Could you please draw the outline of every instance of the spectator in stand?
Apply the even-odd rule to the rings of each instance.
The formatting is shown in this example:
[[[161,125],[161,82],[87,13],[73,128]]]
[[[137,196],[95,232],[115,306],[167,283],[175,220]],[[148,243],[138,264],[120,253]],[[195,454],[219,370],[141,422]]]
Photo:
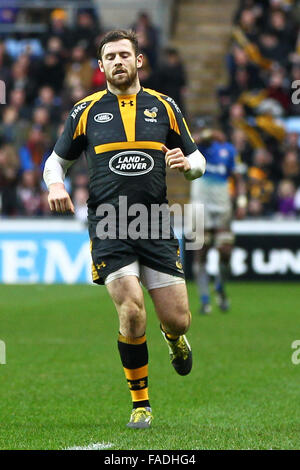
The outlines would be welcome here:
[[[285,11],[277,9],[271,12],[268,26],[270,30],[276,35],[279,40],[284,46],[287,52],[288,53],[295,48],[297,36],[297,32],[294,24],[291,19],[287,20],[287,15]]]
[[[38,106],[33,110],[32,119],[32,126],[37,128],[43,131],[49,140],[51,140],[55,139],[56,133],[56,128],[50,118],[50,114],[48,110],[45,106]]]
[[[18,60],[14,62],[11,68],[11,74],[10,81],[14,84],[13,87],[19,89],[23,89],[25,93],[26,97],[26,103],[30,103],[32,100],[36,91],[34,82],[32,79],[30,71],[30,64],[31,62],[28,56],[23,55],[18,58]]]
[[[264,58],[268,59],[272,61],[280,64],[286,67],[287,61],[287,56],[288,50],[287,52],[286,44],[281,42],[276,34],[271,30],[265,29],[259,36],[259,40],[258,42],[260,50]]]
[[[56,36],[50,36],[47,42],[46,48],[47,52],[52,53],[56,55],[63,60],[64,58],[64,53],[63,44],[61,38]]]
[[[77,44],[72,50],[71,55],[71,62],[67,65],[66,69],[65,84],[66,87],[73,87],[78,85],[82,85],[86,90],[91,91],[92,85],[92,81],[94,73],[95,68],[93,64],[92,59],[87,56],[85,47],[81,44]]]
[[[18,214],[18,206],[16,189],[17,185],[18,177],[19,166],[20,164],[18,155],[15,148],[12,144],[5,144],[1,143],[0,148],[0,193],[1,209],[2,215],[7,216],[14,216]]]
[[[251,62],[244,49],[235,44],[230,55],[227,57],[227,61],[229,74],[229,86],[222,88],[226,94],[230,96],[231,102],[237,101],[241,93],[248,89],[261,89],[264,87],[264,83],[259,74],[259,69],[257,65]]]
[[[178,105],[184,113],[184,95],[186,91],[186,79],[185,70],[179,54],[177,50],[173,48],[166,48],[163,53],[162,61],[157,73],[157,86],[159,91],[173,98]]]
[[[29,106],[27,106],[26,99],[26,93],[24,89],[20,88],[14,88],[10,93],[8,103],[11,107],[15,108],[18,113],[20,119],[24,119],[28,121],[30,120],[32,112]]]
[[[50,153],[50,146],[49,141],[47,137],[39,127],[33,126],[29,133],[27,142],[21,147],[19,151],[21,166],[21,170],[25,171],[30,170],[37,169],[41,173],[45,161]]]
[[[281,178],[284,179],[288,179],[294,183],[296,187],[300,185],[300,166],[298,152],[294,150],[290,150],[285,153],[285,154],[282,160],[281,167]]]
[[[63,98],[63,109],[66,110],[71,109],[69,108],[74,106],[73,105],[82,99],[88,94],[88,90],[81,85],[83,84],[79,84],[65,91]],[[63,113],[62,117],[63,121],[67,118],[67,113],[65,117]]]
[[[271,73],[266,91],[267,97],[276,100],[282,107],[286,114],[290,110],[290,102],[289,83],[286,77],[284,69],[277,69]]]
[[[253,152],[246,135],[244,131],[241,129],[233,129],[233,131],[231,135],[232,137],[232,143],[236,149],[239,156],[241,160],[241,162],[247,166],[251,164],[252,160],[252,156]]]
[[[55,139],[56,134],[54,129],[50,122],[49,114],[46,108],[38,107],[33,111],[33,120],[32,125],[28,133],[28,136],[26,141],[20,149],[20,153],[21,169],[25,171],[35,169],[41,172],[46,158],[50,155],[51,147]]]
[[[50,117],[50,122],[57,122],[60,116],[61,111],[61,107],[62,101],[60,97],[55,95],[55,92],[53,88],[47,85],[45,85],[39,89],[38,93],[38,97],[37,97],[35,102],[36,106],[45,108],[48,112]]]
[[[62,89],[65,75],[65,69],[64,64],[60,55],[56,53],[47,51],[43,59],[37,67],[36,74],[36,84],[37,88],[47,85],[54,89],[56,93],[60,93]]]
[[[149,16],[146,12],[140,12],[136,21],[132,26],[132,29],[136,32],[138,39],[140,49],[142,53],[146,55],[149,61],[151,68],[155,67],[157,62],[158,52],[159,37],[157,28],[153,25]]]
[[[138,73],[141,85],[145,88],[156,89],[158,85],[157,84],[157,77],[154,73],[149,63],[148,59],[146,55],[144,55],[142,67],[138,69]]]
[[[2,122],[0,122],[0,137],[4,142],[13,144],[17,150],[22,144],[27,136],[28,130],[30,126],[27,120],[20,119],[18,109],[12,106],[5,106],[3,111]]]
[[[235,71],[234,75],[233,75],[231,83],[227,90],[228,95],[229,94],[231,101],[237,101],[241,94],[249,89],[250,79],[251,76],[248,71],[247,68],[240,67],[235,70]]]
[[[46,44],[49,37],[54,36],[60,38],[63,48],[64,56],[67,57],[68,55],[69,48],[72,47],[72,32],[67,25],[67,14],[65,10],[59,8],[54,10],[53,10],[50,16],[50,24],[47,32],[44,37],[44,44]]]
[[[299,134],[296,132],[288,132],[286,135],[286,137],[283,145],[283,149],[284,151],[288,151],[289,150],[294,151],[297,153],[298,157],[300,157],[299,152]]]
[[[72,32],[72,42],[74,45],[81,44],[85,47],[87,54],[91,57],[95,56],[96,47],[95,40],[97,36],[101,33],[101,29],[99,25],[99,22],[94,12],[89,9],[81,9],[78,13],[75,25]]]
[[[296,189],[292,180],[284,179],[279,183],[277,191],[277,210],[280,215],[285,217],[288,216],[296,216],[296,206],[295,201]]]
[[[40,176],[33,170],[25,170],[22,175],[21,180],[17,187],[17,192],[18,204],[21,215],[28,216],[38,216],[42,214],[41,209],[41,190],[39,186]]]
[[[256,41],[257,37],[259,31],[256,24],[257,20],[257,17],[253,8],[246,8],[241,11],[241,14],[239,20],[239,26],[250,41]]]
[[[263,149],[259,149],[255,152],[253,165],[248,168],[248,185],[249,215],[256,216],[261,216],[270,215],[274,210],[274,191],[275,185],[271,177],[273,157],[269,152]]]

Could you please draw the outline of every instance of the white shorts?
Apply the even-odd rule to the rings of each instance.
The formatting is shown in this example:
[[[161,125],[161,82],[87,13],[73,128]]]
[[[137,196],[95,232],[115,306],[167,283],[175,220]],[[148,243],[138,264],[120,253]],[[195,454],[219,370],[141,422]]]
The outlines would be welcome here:
[[[141,282],[147,290],[150,290],[158,288],[165,287],[176,284],[180,284],[185,283],[184,279],[178,276],[171,275],[166,273],[160,272],[144,265],[140,265],[138,261],[134,261],[134,262],[128,265],[123,267],[116,271],[108,275],[105,280],[105,285],[116,279],[120,278],[125,276],[132,275],[136,276]]]
[[[228,184],[220,184],[208,182],[202,178],[192,181],[191,198],[191,202],[198,203],[202,203],[204,207],[204,230],[220,229],[229,228],[232,216],[232,210]]]

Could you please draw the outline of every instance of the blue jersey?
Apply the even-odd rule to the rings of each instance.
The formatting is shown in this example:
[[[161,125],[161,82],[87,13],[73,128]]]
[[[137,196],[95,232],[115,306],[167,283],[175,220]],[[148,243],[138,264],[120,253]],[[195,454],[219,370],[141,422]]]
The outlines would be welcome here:
[[[237,153],[235,147],[231,143],[227,142],[221,143],[223,142],[213,141],[210,146],[198,145],[199,150],[204,156],[206,159],[206,172],[202,178],[206,180],[207,184],[211,181],[213,183],[222,184],[227,183],[229,176],[235,171],[236,163],[236,157]]]

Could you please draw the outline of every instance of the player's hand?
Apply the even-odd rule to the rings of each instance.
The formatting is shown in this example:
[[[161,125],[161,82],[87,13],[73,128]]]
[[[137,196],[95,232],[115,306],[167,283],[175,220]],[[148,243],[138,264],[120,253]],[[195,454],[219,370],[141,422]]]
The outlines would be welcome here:
[[[164,145],[162,146],[162,150],[165,154],[165,157],[166,165],[172,169],[176,169],[178,168],[181,172],[190,170],[190,164],[188,160],[184,155],[181,149],[179,148],[169,149]]]
[[[60,183],[55,183],[50,185],[49,190],[48,201],[51,211],[61,212],[64,213],[70,210],[74,215],[75,211],[74,206],[70,197],[64,186],[64,184]]]

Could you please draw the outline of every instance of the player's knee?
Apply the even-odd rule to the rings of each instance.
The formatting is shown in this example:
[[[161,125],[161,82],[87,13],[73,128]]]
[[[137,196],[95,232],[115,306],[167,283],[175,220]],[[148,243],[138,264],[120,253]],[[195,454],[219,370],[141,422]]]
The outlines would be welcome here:
[[[221,262],[225,263],[230,261],[230,259],[232,251],[232,245],[228,244],[223,244],[218,248],[220,259]]]
[[[145,330],[145,313],[143,304],[139,301],[130,299],[124,302],[123,303],[120,310],[120,317],[122,328],[126,330],[128,336],[133,336],[131,337],[139,336],[141,330]]]
[[[183,335],[187,332],[190,326],[191,318],[191,314],[189,310],[185,310],[185,311],[179,313],[176,317],[173,326],[172,330],[173,334]]]
[[[198,262],[201,263],[206,263],[208,252],[212,245],[213,237],[212,239],[212,234],[209,232],[205,232],[204,237],[204,244],[200,251],[199,249],[198,256]]]
[[[228,232],[224,231],[217,234],[216,239],[216,246],[219,252],[220,260],[223,262],[228,262],[230,258],[232,250],[234,243],[234,238],[235,238],[233,233],[229,231]]]

